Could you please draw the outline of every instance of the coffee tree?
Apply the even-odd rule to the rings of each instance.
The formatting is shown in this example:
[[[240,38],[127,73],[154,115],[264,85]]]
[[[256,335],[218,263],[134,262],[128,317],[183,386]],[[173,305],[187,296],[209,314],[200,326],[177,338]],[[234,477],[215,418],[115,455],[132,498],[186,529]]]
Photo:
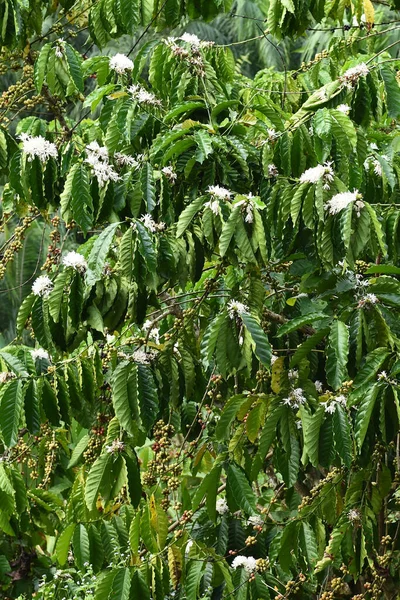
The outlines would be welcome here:
[[[400,565],[400,285],[399,274],[400,169],[399,6],[361,2],[186,0],[125,0],[73,1],[0,0],[1,73],[0,136],[2,322],[0,390],[0,587],[3,598],[146,600],[343,598],[374,600],[398,598]],[[281,67],[260,69],[251,78],[245,61],[260,48],[250,44],[266,44]],[[224,44],[211,39],[219,24],[232,22]],[[234,39],[243,24],[255,34],[250,40]]]

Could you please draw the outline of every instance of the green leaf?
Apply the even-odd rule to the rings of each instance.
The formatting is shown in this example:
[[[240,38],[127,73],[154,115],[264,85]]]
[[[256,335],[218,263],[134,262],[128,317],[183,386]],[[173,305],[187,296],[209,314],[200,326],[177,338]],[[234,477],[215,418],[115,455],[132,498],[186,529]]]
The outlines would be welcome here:
[[[91,227],[93,222],[93,205],[90,192],[89,177],[86,168],[81,164],[75,164],[69,173],[61,197],[61,207],[62,217],[67,221],[74,219],[84,232],[86,234]]]
[[[154,243],[150,235],[145,227],[137,220],[135,224],[137,231],[138,239],[139,243],[138,248],[141,255],[145,261],[147,268],[150,273],[155,273],[157,265],[157,258],[155,250]]]
[[[82,69],[82,61],[81,57],[75,49],[67,43],[64,43],[65,54],[69,72],[73,81],[75,86],[79,92],[83,92],[84,88]]]
[[[221,257],[225,256],[235,232],[237,224],[239,220],[241,213],[241,205],[236,204],[234,207],[230,215],[228,220],[224,223],[221,234],[219,242],[219,247]]]
[[[210,519],[214,521],[216,514],[216,498],[221,476],[221,466],[214,464],[210,472],[205,475],[195,493],[192,500],[192,510],[197,510],[205,495],[206,497],[206,501],[207,509]]]
[[[98,496],[100,495],[107,499],[108,499],[111,489],[112,482],[111,481],[111,475],[113,456],[111,453],[102,453],[92,466],[87,479],[85,489],[85,500],[89,510],[93,510],[95,508]]]
[[[100,235],[96,238],[88,258],[88,268],[86,272],[86,285],[90,287],[102,278],[105,262],[114,237],[115,232],[119,225],[119,223],[114,223],[105,228]]]
[[[310,569],[314,567],[318,559],[318,551],[316,537],[313,530],[311,526],[308,522],[303,520],[300,529],[300,542],[302,550],[307,562]]]
[[[256,510],[256,501],[254,493],[244,472],[240,466],[234,463],[230,463],[227,470],[227,494],[228,502],[231,495],[237,506],[243,510],[245,514],[255,514]]]
[[[38,93],[40,93],[42,89],[45,78],[47,65],[48,60],[52,45],[51,43],[46,43],[41,49],[38,57],[35,63],[34,70],[34,74],[35,86]]]
[[[202,561],[196,560],[189,560],[187,564],[187,568],[185,580],[185,596],[187,600],[197,600],[199,596],[198,595],[198,591],[201,579],[201,575],[204,565]]]
[[[230,427],[240,407],[247,398],[243,395],[235,395],[229,399],[225,406],[221,416],[216,426],[215,435],[217,440],[222,441],[228,438],[230,434]]]
[[[146,203],[147,211],[149,214],[153,211],[156,205],[155,189],[153,169],[149,162],[145,162],[142,168],[140,178],[142,194]]]
[[[55,280],[53,289],[50,294],[48,301],[49,313],[55,323],[59,322],[61,308],[63,297],[71,276],[71,273],[66,270],[57,276]]]
[[[113,580],[112,586],[109,598],[115,600],[129,600],[130,594],[131,584],[130,569],[127,567],[121,567],[116,570],[116,574]]]
[[[353,384],[354,390],[361,386],[370,381],[375,379],[378,372],[381,368],[385,362],[389,355],[389,353],[385,347],[380,347],[375,349],[366,356],[363,364],[361,368],[358,372],[354,380]]]
[[[4,349],[0,351],[0,356],[16,375],[20,377],[28,377],[28,373],[24,364],[15,355],[11,354]]]
[[[271,363],[272,349],[267,336],[255,318],[251,315],[247,313],[243,313],[240,315],[243,322],[251,336],[255,345],[255,353],[264,366],[269,367]]]
[[[12,381],[3,388],[0,403],[0,426],[4,443],[8,447],[15,446],[18,440],[18,428],[20,424],[21,414],[23,402],[23,390],[21,380],[17,379]]]
[[[62,566],[66,564],[68,557],[69,549],[71,541],[75,528],[75,523],[70,523],[62,532],[58,538],[56,545],[55,552],[57,559],[58,563]]]
[[[337,403],[333,415],[333,427],[335,446],[338,453],[344,465],[350,467],[352,460],[352,444],[351,440],[349,419],[345,410],[341,405]]]
[[[277,337],[281,337],[288,334],[309,324],[322,319],[325,319],[329,316],[321,312],[315,313],[309,313],[295,318],[289,321],[285,324],[280,327],[277,334]]]
[[[127,384],[129,375],[133,366],[129,361],[124,361],[119,363],[112,376],[111,384],[112,390],[112,399],[116,417],[117,417],[121,427],[133,435],[134,434],[133,417],[129,401]]]
[[[379,64],[378,68],[384,82],[386,94],[385,97],[388,115],[390,118],[397,119],[400,115],[400,89],[395,73],[388,65]]]
[[[91,564],[89,534],[84,524],[80,523],[76,525],[74,532],[72,541],[74,557],[76,563],[79,569],[84,570],[85,568],[85,563]]]
[[[195,131],[194,138],[197,145],[197,149],[195,155],[196,161],[202,164],[208,157],[213,151],[211,136],[202,130]]]
[[[366,389],[359,406],[358,407],[355,419],[355,437],[360,453],[366,435],[380,387],[377,383],[370,386]]]
[[[194,201],[185,208],[180,215],[178,220],[177,227],[176,236],[179,237],[183,234],[197,213],[202,207],[205,201],[205,196],[200,196]]]
[[[308,337],[303,343],[298,346],[290,361],[290,367],[292,368],[296,366],[320,343],[329,332],[329,328],[324,328]]]
[[[383,256],[387,256],[387,248],[381,223],[378,219],[377,215],[374,208],[367,202],[364,202],[366,210],[368,211],[376,238],[381,251]]]
[[[88,445],[90,438],[89,434],[85,434],[79,441],[74,448],[67,466],[68,469],[73,467],[77,465]]]
[[[335,320],[331,325],[330,332],[328,339],[326,368],[326,372],[328,384],[335,390],[339,389],[347,377],[347,364],[349,348],[349,332],[346,324],[339,320]]]
[[[158,412],[158,404],[157,391],[155,387],[153,376],[151,370],[146,366],[139,364],[137,368],[138,370],[138,393],[141,419],[146,431],[149,431],[156,419]]]
[[[300,413],[302,424],[302,428],[304,439],[304,445],[310,461],[315,467],[318,467],[319,461],[319,450],[320,430],[325,414],[324,408],[322,406],[318,406],[315,413],[311,414],[309,410],[305,406],[301,406]]]

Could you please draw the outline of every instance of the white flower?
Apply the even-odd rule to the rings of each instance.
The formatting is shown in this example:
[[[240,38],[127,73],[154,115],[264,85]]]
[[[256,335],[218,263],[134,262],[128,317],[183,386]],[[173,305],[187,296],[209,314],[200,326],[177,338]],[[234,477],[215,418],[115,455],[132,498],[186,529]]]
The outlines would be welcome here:
[[[38,296],[47,297],[51,292],[53,288],[53,284],[50,278],[45,275],[40,275],[34,282],[32,286],[32,291],[34,295]]]
[[[236,569],[239,567],[244,567],[245,570],[249,573],[253,573],[257,568],[257,562],[255,558],[253,557],[248,557],[240,555],[237,555],[232,562],[232,568]]]
[[[275,355],[272,355],[271,358],[271,365],[272,365],[277,361],[279,357]]]
[[[215,200],[211,201],[211,200],[204,204],[204,208],[209,208],[214,215],[218,215],[220,209],[219,200]]]
[[[268,140],[270,141],[275,140],[278,136],[279,138],[279,133],[277,133],[275,129],[269,129],[267,130],[268,136]]]
[[[111,58],[109,64],[110,68],[114,70],[117,74],[123,74],[127,71],[131,71],[134,67],[132,60],[123,54],[118,53]]]
[[[160,344],[160,337],[159,328],[153,327],[155,328],[151,328],[148,334],[148,338],[151,339],[158,345]]]
[[[302,422],[299,418],[295,423],[298,430],[302,429]]]
[[[162,168],[161,171],[164,175],[169,181],[173,182],[177,179],[177,175],[172,166],[166,166]]]
[[[372,143],[369,145],[370,149],[374,150],[378,150],[378,148],[377,144],[373,142],[374,143]]]
[[[247,525],[253,525],[251,526],[261,527],[264,525],[264,521],[262,517],[259,515],[253,515],[251,516],[250,516],[247,522]]]
[[[347,403],[346,397],[343,395],[337,395],[335,399],[336,403],[340,404],[345,407],[346,407]]]
[[[379,303],[379,300],[376,295],[372,293],[368,293],[362,298],[358,301],[357,308],[369,307],[369,305],[373,305]]]
[[[63,48],[61,45],[56,45],[55,50],[55,56],[58,58],[62,58],[64,53]]]
[[[254,207],[252,202],[251,201],[246,204],[246,213],[245,222],[249,223],[253,223],[254,218],[253,209]]]
[[[49,355],[47,351],[41,348],[30,350],[33,360],[41,359],[50,360],[50,359]]]
[[[235,300],[230,300],[227,305],[227,309],[230,317],[232,319],[236,317],[237,315],[246,314],[250,311],[249,310],[247,306],[240,302]]]
[[[228,200],[231,198],[232,194],[233,193],[228,190],[218,185],[208,186],[207,192],[212,196],[221,200]]]
[[[193,540],[189,539],[186,545],[185,550],[185,556],[188,556],[192,547],[194,543]]]
[[[376,158],[373,162],[374,170],[374,172],[377,176],[382,177],[382,173],[383,173],[381,164]]]
[[[117,181],[121,179],[118,174],[111,165],[106,162],[95,161],[97,162],[91,163],[93,173],[97,179],[100,187],[102,187],[109,181]],[[89,162],[88,158],[85,162]]]
[[[308,169],[301,175],[300,179],[300,183],[309,183],[313,184],[318,182],[321,178],[324,184],[324,189],[329,189],[329,184],[333,181],[334,177],[334,173],[330,162],[327,162],[322,165],[318,165],[315,167]]]
[[[290,393],[288,397],[283,399],[282,402],[283,405],[289,406],[294,409],[297,409],[306,402],[306,397],[304,396],[303,391],[301,388],[294,388]]]
[[[336,109],[337,110],[341,112],[342,112],[347,115],[350,112],[351,108],[349,105],[345,104],[341,104],[337,106]]]
[[[116,339],[115,335],[107,334],[106,335],[106,340],[107,344],[112,344],[115,340]]]
[[[122,441],[118,440],[114,440],[111,445],[106,446],[106,452],[112,454],[121,452],[125,449],[125,445]]]
[[[27,156],[28,161],[31,162],[37,156],[41,162],[44,163],[51,157],[52,158],[57,159],[58,155],[57,149],[55,144],[48,141],[41,136],[33,137],[23,132],[19,137],[23,144],[22,150]]]
[[[139,349],[135,351],[132,355],[133,361],[140,364],[145,365],[151,364],[150,363],[151,359],[153,355],[144,351]]]
[[[333,196],[326,204],[326,208],[329,210],[329,214],[334,215],[338,213],[348,206],[351,202],[355,202],[359,196],[358,190],[354,190],[353,192],[345,192],[339,193]]]
[[[358,81],[360,77],[368,75],[369,69],[365,63],[361,63],[347,70],[338,80],[344,83],[348,88],[352,88]]]
[[[8,381],[16,377],[15,373],[3,371],[4,372],[0,372],[0,384],[6,383]]]
[[[90,160],[90,164],[92,164],[98,160],[108,161],[108,151],[106,147],[102,146],[101,147],[97,141],[93,141],[86,146],[86,151],[88,155],[88,163]]]
[[[329,403],[331,404],[322,403],[320,403],[325,405],[325,411],[326,413],[333,414],[336,410],[336,403],[334,402]]]
[[[133,99],[140,104],[143,104],[151,106],[161,106],[161,102],[156,97],[156,96],[138,84],[134,84],[128,88],[128,90],[132,96]]]
[[[268,177],[276,177],[278,174],[279,173],[277,168],[276,165],[271,163],[271,164],[268,165]]]
[[[224,498],[218,498],[216,502],[216,511],[221,515],[226,514],[229,510],[228,504]]]
[[[355,509],[352,509],[348,511],[347,515],[350,522],[354,524],[355,523],[360,521],[361,519],[361,514],[359,510]]]
[[[65,256],[62,261],[65,267],[70,267],[77,271],[81,273],[85,272],[88,266],[85,258],[80,254],[74,251],[69,251]]]
[[[127,166],[136,168],[139,166],[139,162],[137,158],[118,152],[114,152],[114,159],[117,165],[122,167],[123,166]]]
[[[153,219],[151,215],[147,213],[142,217],[139,219],[148,230],[153,233],[157,231],[157,224]]]
[[[293,381],[293,380],[297,379],[299,374],[298,375],[298,370],[294,369],[292,369],[288,371],[288,376],[289,380]]]
[[[178,38],[177,39],[185,42],[196,48],[200,48],[209,47],[215,44],[211,41],[200,40],[197,35],[185,32],[183,35]],[[176,38],[167,38],[170,40],[172,39],[174,42]]]
[[[382,381],[383,380],[387,380],[388,378],[387,372],[385,371],[380,372],[377,376],[378,380]]]

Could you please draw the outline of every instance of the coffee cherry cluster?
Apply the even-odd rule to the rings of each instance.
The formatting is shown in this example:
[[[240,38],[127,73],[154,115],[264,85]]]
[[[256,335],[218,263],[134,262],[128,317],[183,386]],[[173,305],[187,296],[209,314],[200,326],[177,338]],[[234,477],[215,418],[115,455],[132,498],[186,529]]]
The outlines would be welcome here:
[[[0,280],[4,277],[8,263],[13,261],[16,254],[23,246],[23,242],[26,231],[34,219],[34,216],[26,216],[22,221],[20,225],[16,227],[12,236],[7,242],[7,246],[2,257],[0,261]]]
[[[46,260],[43,265],[42,270],[49,271],[53,265],[55,265],[58,263],[61,251],[58,247],[61,237],[59,229],[60,224],[61,220],[59,216],[55,216],[50,220],[54,228],[49,235],[51,242],[48,247]]]
[[[301,502],[299,506],[299,510],[300,510],[307,506],[311,505],[315,498],[320,492],[325,485],[333,480],[337,476],[340,474],[340,468],[334,467],[326,476],[326,477],[318,482],[310,491],[309,495],[303,497]]]

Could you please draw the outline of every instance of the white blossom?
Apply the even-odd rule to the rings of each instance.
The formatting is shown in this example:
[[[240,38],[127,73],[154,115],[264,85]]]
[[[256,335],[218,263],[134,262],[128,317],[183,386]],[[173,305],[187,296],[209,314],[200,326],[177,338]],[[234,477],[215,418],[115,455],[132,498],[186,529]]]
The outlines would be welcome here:
[[[139,219],[148,230],[153,233],[164,230],[166,226],[165,223],[161,222],[157,224],[149,213],[148,213],[144,215]]]
[[[154,340],[154,341],[157,345],[160,344],[160,337],[159,328],[155,327],[152,327],[152,322],[148,320],[143,324],[143,330],[147,332],[148,332],[148,338]]]
[[[358,308],[362,308],[369,305],[373,305],[379,303],[379,299],[376,295],[372,293],[367,293],[364,297],[360,299],[357,306]]]
[[[134,362],[141,364],[146,365],[150,364],[151,360],[151,359],[153,355],[144,351],[139,349],[134,352],[133,351],[132,357]]]
[[[288,371],[288,379],[292,381],[297,379],[299,375],[299,374],[297,369],[292,369]]]
[[[275,140],[278,136],[279,138],[279,133],[277,133],[275,129],[269,129],[267,130],[268,136],[268,140],[270,141]]]
[[[194,543],[192,539],[189,539],[186,545],[185,550],[185,556],[188,556],[192,547]]]
[[[338,79],[343,83],[349,88],[351,88],[355,86],[361,76],[362,77],[368,75],[369,69],[365,63],[361,63],[349,69]]]
[[[253,525],[251,526],[261,527],[264,525],[264,521],[262,517],[259,515],[251,515],[248,520],[247,523],[247,525]]]
[[[321,403],[321,405],[324,405],[326,414],[327,413],[332,414],[336,411],[336,404],[335,402],[331,402],[330,404],[325,403]]]
[[[119,53],[113,56],[110,60],[109,64],[110,68],[114,70],[117,74],[123,74],[127,71],[131,71],[134,67],[132,60],[123,54]]]
[[[214,42],[210,41],[200,40],[197,35],[185,32],[185,33],[177,39],[185,42],[196,48],[201,48],[208,47],[214,45]]]
[[[334,178],[334,172],[331,166],[332,162],[326,162],[322,165],[318,165],[315,167],[307,169],[300,177],[300,183],[309,183],[314,184],[321,180],[323,181],[324,185],[324,189],[329,189],[330,185]]]
[[[53,288],[53,284],[50,278],[46,275],[40,275],[34,282],[32,286],[32,291],[34,295],[38,296],[47,297],[51,292]]]
[[[305,397],[302,389],[300,388],[294,388],[289,394],[289,396],[283,399],[282,402],[283,405],[289,406],[294,409],[297,409],[306,402],[306,397]]]
[[[257,562],[255,558],[253,557],[248,557],[240,555],[237,555],[232,562],[232,568],[236,569],[240,567],[244,567],[245,570],[249,573],[253,573],[257,568]]]
[[[117,165],[123,167],[123,166],[127,166],[137,168],[139,165],[138,157],[136,158],[119,152],[115,152],[114,155],[114,160]]]
[[[349,105],[345,104],[341,104],[337,106],[336,109],[337,110],[347,115],[350,112],[351,108]]]
[[[117,181],[121,179],[118,174],[111,165],[106,162],[97,161],[91,164],[93,173],[97,179],[100,187],[102,187],[109,181]],[[89,162],[88,160],[85,162]]]
[[[275,164],[272,163],[268,165],[268,177],[276,177],[278,174],[279,173],[277,168]]]
[[[12,379],[16,377],[15,373],[11,372],[3,371],[4,372],[0,372],[0,384],[3,384]]]
[[[345,407],[347,406],[347,400],[345,396],[343,395],[338,395],[337,397],[336,395],[335,402],[339,404],[340,404]]]
[[[277,361],[279,357],[275,355],[272,355],[271,358],[271,365],[272,365]]]
[[[218,498],[216,502],[216,511],[221,515],[226,514],[229,510],[229,508],[225,498]]]
[[[125,449],[125,445],[122,441],[118,440],[114,440],[111,445],[106,446],[106,452],[109,453],[113,454],[121,452]]]
[[[382,371],[377,375],[377,379],[381,381],[383,380],[387,380],[388,378],[387,372],[386,371]]]
[[[159,99],[157,99],[155,95],[148,91],[139,84],[134,84],[128,88],[128,90],[132,96],[133,99],[140,104],[143,104],[151,106],[161,106],[161,103]]]
[[[46,140],[43,136],[31,136],[23,132],[19,137],[23,144],[22,149],[28,160],[30,163],[36,156],[43,164],[50,158],[57,159],[58,155],[57,148],[55,144]]]
[[[213,185],[208,187],[207,192],[212,196],[221,200],[228,200],[231,198],[232,194],[233,193],[228,190],[218,185]]]
[[[108,161],[108,151],[106,147],[102,146],[101,147],[97,141],[93,141],[86,146],[86,151],[88,155],[87,162],[91,162],[88,164],[92,164],[98,160]]]
[[[45,350],[41,348],[30,350],[33,360],[41,359],[50,360],[49,353]]]
[[[347,516],[349,521],[354,524],[355,523],[361,521],[361,514],[359,510],[355,509],[352,509],[348,511]]]
[[[116,339],[115,335],[107,334],[106,335],[106,340],[107,344],[112,344],[115,340]]]
[[[177,179],[177,175],[172,166],[166,166],[162,168],[161,171],[164,175],[169,181],[173,182]]]
[[[230,300],[227,305],[227,309],[230,317],[232,319],[239,315],[243,314],[247,314],[249,311],[248,307],[244,304],[238,301],[234,300]]]
[[[58,58],[62,58],[64,54],[64,45],[63,47],[64,41],[62,40],[57,40],[56,46],[55,49],[55,56]]]
[[[214,215],[218,215],[220,210],[219,200],[215,200],[211,201],[211,200],[204,204],[204,208],[209,208]]]
[[[348,206],[352,202],[358,201],[359,193],[357,189],[352,192],[345,192],[339,193],[335,195],[326,203],[326,207],[331,215],[334,215],[338,213]]]
[[[62,261],[64,266],[68,268],[69,267],[81,273],[84,273],[88,267],[86,259],[80,254],[74,251],[69,251],[65,256]]]

